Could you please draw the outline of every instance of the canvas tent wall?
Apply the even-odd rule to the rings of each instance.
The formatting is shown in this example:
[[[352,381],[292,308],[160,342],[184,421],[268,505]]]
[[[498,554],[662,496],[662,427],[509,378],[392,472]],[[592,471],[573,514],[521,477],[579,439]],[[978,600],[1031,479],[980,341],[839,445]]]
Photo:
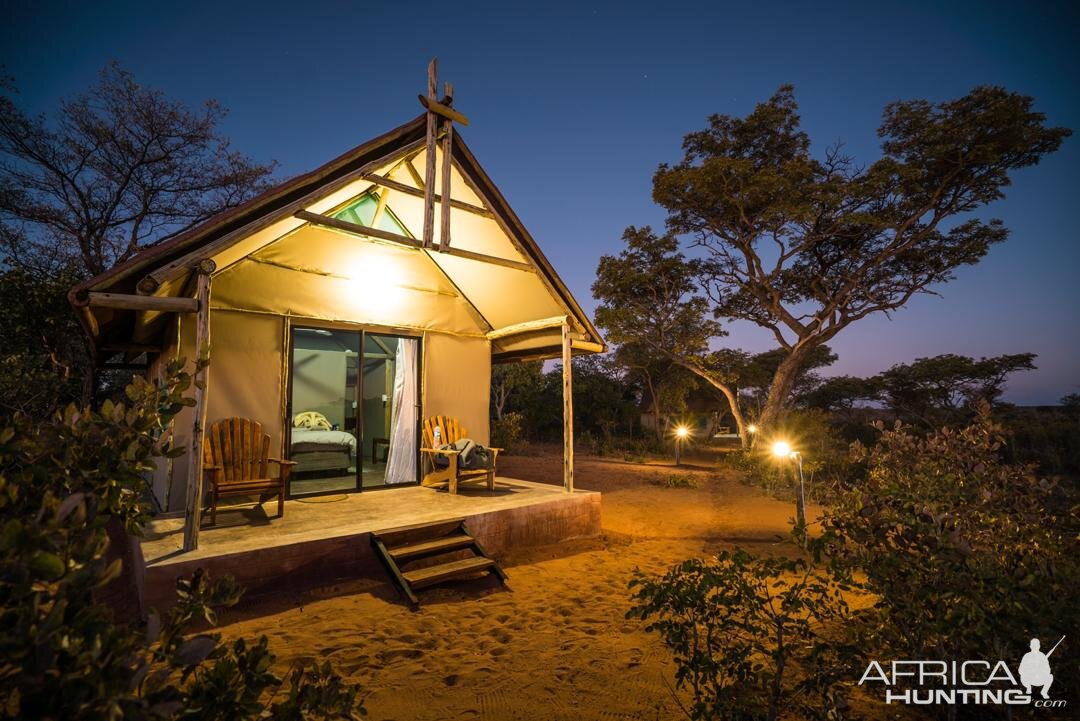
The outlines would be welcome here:
[[[285,435],[288,359],[288,329],[294,318],[212,308],[210,315],[212,344],[210,382],[207,395],[207,417],[209,422],[232,415],[259,419],[271,437],[271,449],[275,457],[286,457]],[[422,353],[421,400],[423,412],[429,415],[452,415],[461,419],[473,438],[482,443],[489,443],[488,404],[491,368],[491,343],[483,338],[462,337],[430,331],[421,336]],[[165,510],[183,510],[189,457],[182,456],[169,463],[160,463],[153,480],[154,494]],[[179,341],[154,363],[152,374],[160,378],[167,363],[177,357],[190,358],[194,356],[194,321],[189,317],[180,320]],[[187,407],[175,420],[176,442],[186,446],[189,442],[193,410]]]
[[[415,240],[423,218],[422,182],[414,167],[424,167],[423,116],[180,236],[145,251],[116,268],[73,289],[71,298],[102,362],[121,354],[125,363],[138,358],[142,349],[151,348],[149,371],[160,375],[168,359],[195,356],[195,317],[133,301],[192,297],[196,265],[212,261],[209,310],[211,362],[205,414],[209,422],[234,414],[258,419],[267,427],[273,448],[284,454],[285,393],[290,325],[305,324],[361,328],[422,337],[422,412],[460,417],[476,440],[488,441],[488,400],[491,362],[560,355],[566,342],[578,353],[602,350],[600,336],[459,136],[454,139],[449,190],[451,243],[442,253]],[[154,489],[173,509],[183,504],[186,457],[159,472]],[[176,420],[177,438],[183,444],[193,419],[188,411]],[[441,200],[445,190],[438,181],[433,188]]]

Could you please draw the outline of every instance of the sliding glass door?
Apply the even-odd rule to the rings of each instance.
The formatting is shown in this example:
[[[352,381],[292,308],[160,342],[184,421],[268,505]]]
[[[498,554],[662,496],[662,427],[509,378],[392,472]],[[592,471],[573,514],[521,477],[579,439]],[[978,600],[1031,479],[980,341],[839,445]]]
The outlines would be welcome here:
[[[417,339],[365,333],[362,388],[362,444],[365,456],[362,478],[363,488],[414,482],[416,477],[418,399],[417,392]]]
[[[290,481],[289,496],[317,495],[417,482],[419,398],[419,339],[336,329],[293,327],[290,371],[288,457],[296,463]]]

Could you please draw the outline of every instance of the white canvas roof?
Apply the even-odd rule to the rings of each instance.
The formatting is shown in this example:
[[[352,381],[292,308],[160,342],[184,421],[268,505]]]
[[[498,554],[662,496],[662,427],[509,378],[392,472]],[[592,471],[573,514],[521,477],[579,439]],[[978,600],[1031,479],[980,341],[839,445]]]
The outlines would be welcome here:
[[[454,137],[450,191],[450,241],[447,253],[369,235],[361,229],[365,224],[409,239],[422,237],[424,206],[421,175],[425,164],[422,116],[311,172],[164,244],[150,248],[119,267],[72,290],[73,301],[90,292],[139,293],[160,296],[190,296],[191,267],[204,259],[215,262],[210,307],[223,309],[491,338],[495,360],[557,356],[561,331],[544,320],[566,317],[580,349],[597,351],[603,340],[459,136]],[[168,314],[80,306],[84,323],[102,352],[117,341],[148,343],[165,330]],[[441,203],[436,204],[435,240],[438,244]],[[445,194],[440,182],[435,182],[435,193]],[[443,162],[438,150],[436,168]]]

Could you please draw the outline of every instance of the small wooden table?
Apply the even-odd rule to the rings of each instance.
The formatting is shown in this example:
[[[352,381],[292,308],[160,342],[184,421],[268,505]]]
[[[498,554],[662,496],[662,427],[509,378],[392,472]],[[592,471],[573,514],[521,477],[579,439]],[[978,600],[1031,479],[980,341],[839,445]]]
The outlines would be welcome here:
[[[386,438],[374,438],[372,441],[372,464],[377,463],[377,453],[380,445],[386,446],[383,451],[382,461],[385,463],[388,459],[389,447],[390,441]]]

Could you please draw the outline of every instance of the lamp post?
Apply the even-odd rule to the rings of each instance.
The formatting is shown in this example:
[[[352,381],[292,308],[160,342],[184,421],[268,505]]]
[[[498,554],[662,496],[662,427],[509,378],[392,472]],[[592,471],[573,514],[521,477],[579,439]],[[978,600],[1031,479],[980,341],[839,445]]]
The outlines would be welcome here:
[[[681,449],[683,442],[689,437],[689,428],[684,425],[679,425],[675,430],[675,465],[677,466],[681,464]]]
[[[797,511],[797,523],[800,529],[805,529],[806,524],[805,511],[805,490],[802,457],[800,452],[796,451],[791,448],[790,444],[784,441],[775,441],[772,447],[772,451],[774,455],[780,458],[789,458],[795,460],[797,464],[798,474],[798,493],[796,501]]]
[[[752,424],[747,425],[746,430],[750,437],[749,442],[749,448],[752,449],[757,436],[756,435],[759,429],[756,425],[751,423]]]

